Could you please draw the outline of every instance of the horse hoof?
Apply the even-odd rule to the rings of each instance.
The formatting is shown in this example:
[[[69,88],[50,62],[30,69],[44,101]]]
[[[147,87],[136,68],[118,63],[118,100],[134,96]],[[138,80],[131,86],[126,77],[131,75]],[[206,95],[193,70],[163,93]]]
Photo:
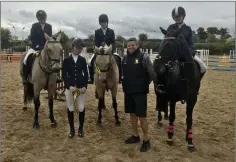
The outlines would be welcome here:
[[[98,121],[97,124],[98,127],[102,127],[102,122],[100,121]]]
[[[25,105],[22,109],[25,111],[26,109],[27,111],[27,107]]]
[[[121,122],[120,121],[116,121],[115,124],[116,126],[120,126],[121,124]]]
[[[188,144],[187,147],[189,152],[193,152],[197,151],[193,144]]]
[[[57,126],[57,125],[56,121],[55,121],[51,123],[51,128],[56,128]]]
[[[173,146],[173,142],[174,143],[172,138],[167,138],[167,143],[169,146]]]
[[[158,126],[162,127],[163,125],[164,124],[160,121],[157,122]]]
[[[38,129],[39,129],[39,123],[34,123],[33,126],[33,128]]]

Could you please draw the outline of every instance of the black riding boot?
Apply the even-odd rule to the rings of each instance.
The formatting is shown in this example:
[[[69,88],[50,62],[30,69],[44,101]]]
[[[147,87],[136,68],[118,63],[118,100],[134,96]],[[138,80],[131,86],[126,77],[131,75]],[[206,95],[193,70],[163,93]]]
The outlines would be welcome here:
[[[78,135],[79,137],[83,137],[84,135],[83,129],[85,114],[85,108],[83,112],[79,112],[79,124]]]
[[[67,109],[68,117],[69,124],[70,128],[70,133],[68,137],[71,138],[73,138],[75,134],[74,123],[74,112],[69,111],[69,109]]]
[[[195,77],[195,66],[194,62],[189,62],[191,63],[184,63],[184,72],[186,77],[189,81],[194,79]]]

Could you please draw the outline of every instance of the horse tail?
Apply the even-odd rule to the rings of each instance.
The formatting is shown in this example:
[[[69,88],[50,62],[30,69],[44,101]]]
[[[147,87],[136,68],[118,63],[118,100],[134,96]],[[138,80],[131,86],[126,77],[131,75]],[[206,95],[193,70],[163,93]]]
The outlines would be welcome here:
[[[34,89],[33,84],[29,83],[28,84],[24,84],[24,103],[26,104],[32,102],[34,99]]]

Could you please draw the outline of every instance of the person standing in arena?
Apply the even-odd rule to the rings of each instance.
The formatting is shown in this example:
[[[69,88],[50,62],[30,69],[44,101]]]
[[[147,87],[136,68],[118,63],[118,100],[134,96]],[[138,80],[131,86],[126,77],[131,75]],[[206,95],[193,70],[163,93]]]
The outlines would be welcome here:
[[[72,54],[64,59],[62,69],[62,78],[64,82],[66,90],[65,90],[67,109],[68,118],[70,129],[69,138],[73,138],[75,134],[74,123],[74,113],[75,107],[73,106],[77,105],[79,109],[79,123],[78,134],[79,138],[84,136],[83,128],[85,116],[85,109],[86,91],[88,83],[88,73],[86,59],[80,55],[83,49],[84,45],[83,41],[80,39],[75,39],[72,44]],[[78,94],[76,98],[75,105],[73,100],[74,96],[76,93]]]
[[[137,40],[132,38],[127,41],[127,46],[128,50],[126,55],[124,56],[122,61],[123,75],[122,83],[124,94],[124,99],[125,113],[129,113],[132,127],[132,136],[126,139],[125,142],[127,144],[131,144],[140,142],[140,138],[138,132],[138,119],[140,122],[143,134],[143,143],[139,151],[144,152],[148,151],[151,146],[150,141],[148,135],[148,124],[146,119],[147,115],[147,95],[149,92],[149,85],[152,81],[156,84],[156,75],[153,69],[151,60],[148,55],[141,52],[138,46]]]

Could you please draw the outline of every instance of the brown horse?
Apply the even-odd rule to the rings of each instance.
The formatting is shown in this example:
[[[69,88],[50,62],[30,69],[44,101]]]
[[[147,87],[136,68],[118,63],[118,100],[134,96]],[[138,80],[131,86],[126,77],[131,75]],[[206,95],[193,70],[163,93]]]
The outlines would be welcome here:
[[[48,101],[49,111],[50,115],[49,116],[51,123],[51,127],[55,127],[58,125],[57,124],[54,118],[53,111],[53,96],[56,90],[57,73],[61,70],[60,62],[60,58],[62,54],[62,47],[60,43],[61,35],[60,33],[57,38],[50,37],[46,34],[45,33],[46,42],[44,47],[39,53],[39,54],[35,56],[34,54],[30,55],[31,59],[29,60],[35,60],[30,62],[29,62],[27,58],[27,63],[32,64],[31,75],[28,79],[29,83],[27,84],[23,84],[24,88],[24,109],[27,109],[27,103],[30,102],[34,101],[35,112],[34,119],[33,128],[39,128],[38,116],[38,112],[40,105],[40,91],[44,89],[44,88],[47,89],[48,93]],[[25,54],[21,57],[20,68],[20,74],[23,81],[23,62],[25,55]]]
[[[94,75],[95,87],[96,87],[95,91],[96,97],[99,101],[98,105],[99,113],[97,122],[98,126],[102,127],[102,110],[104,103],[104,99],[105,89],[106,91],[110,90],[111,91],[112,99],[112,103],[115,113],[115,123],[117,126],[121,124],[120,123],[117,108],[117,102],[116,100],[117,90],[119,79],[119,73],[117,64],[115,59],[113,55],[112,54],[112,45],[108,46],[105,44],[103,48],[103,46],[99,47],[99,48],[95,46],[95,52],[96,58],[94,62],[95,73]]]

